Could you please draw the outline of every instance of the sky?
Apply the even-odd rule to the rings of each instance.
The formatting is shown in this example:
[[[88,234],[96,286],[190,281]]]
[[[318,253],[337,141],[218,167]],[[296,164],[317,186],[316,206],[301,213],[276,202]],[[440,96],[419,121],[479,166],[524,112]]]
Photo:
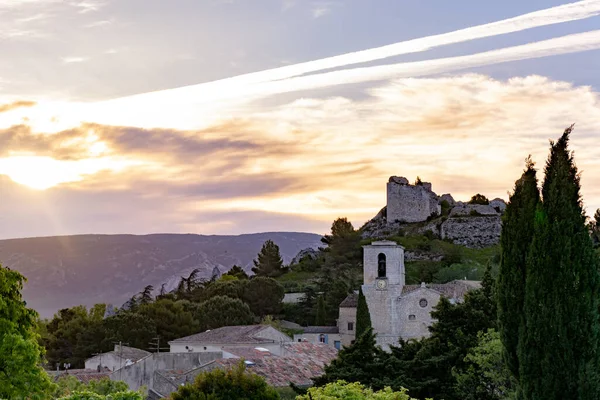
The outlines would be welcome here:
[[[590,215],[600,204],[600,0],[565,1],[547,0],[484,2],[473,0],[372,1],[346,0],[0,0],[0,188],[0,238],[92,233],[165,233],[234,234],[275,231],[327,232],[336,217],[348,217],[358,228],[385,206],[387,179],[393,175],[431,182],[436,194],[450,193],[458,200],[467,200],[476,193],[507,199],[530,154],[542,174],[550,142],[575,122],[571,143],[580,172],[584,205]]]

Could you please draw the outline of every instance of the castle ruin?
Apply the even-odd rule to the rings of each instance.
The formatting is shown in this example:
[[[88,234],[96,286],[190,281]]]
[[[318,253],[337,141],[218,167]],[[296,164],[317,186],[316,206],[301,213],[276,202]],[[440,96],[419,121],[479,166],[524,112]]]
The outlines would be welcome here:
[[[389,178],[387,185],[387,218],[388,222],[395,222],[410,223],[426,221],[431,215],[438,216],[441,214],[441,208],[439,204],[438,197],[432,190],[432,184],[428,182],[421,182],[411,185],[407,179],[403,177],[393,176]]]

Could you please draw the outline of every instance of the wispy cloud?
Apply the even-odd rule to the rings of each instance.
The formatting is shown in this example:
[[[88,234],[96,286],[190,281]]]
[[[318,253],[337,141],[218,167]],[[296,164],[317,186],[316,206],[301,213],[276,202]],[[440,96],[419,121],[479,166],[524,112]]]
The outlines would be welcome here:
[[[18,108],[29,107],[33,107],[36,103],[32,101],[17,101],[7,104],[0,104],[0,113],[10,111]]]
[[[70,3],[75,7],[79,8],[79,13],[83,13],[81,14],[97,11],[105,5],[105,1],[101,0],[87,0],[79,1],[81,0],[76,0]]]
[[[315,19],[322,17],[331,13],[333,4],[330,2],[316,2],[318,3],[313,3],[312,10],[311,8],[312,17]]]
[[[85,25],[84,27],[87,28],[94,28],[107,26],[113,24],[113,20],[99,20],[101,21],[96,21]]]
[[[88,61],[89,59],[88,57],[72,56],[68,57],[64,57],[62,58],[62,62],[66,64],[77,63],[82,63]]]
[[[286,11],[296,6],[297,2],[296,0],[282,0],[282,11]]]

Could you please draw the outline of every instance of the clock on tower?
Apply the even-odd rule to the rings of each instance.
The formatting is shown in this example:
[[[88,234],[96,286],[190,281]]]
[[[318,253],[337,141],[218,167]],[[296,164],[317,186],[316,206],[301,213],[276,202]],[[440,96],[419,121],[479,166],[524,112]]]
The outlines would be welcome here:
[[[388,282],[387,278],[377,278],[376,281],[376,288],[379,290],[386,290],[388,286]]]

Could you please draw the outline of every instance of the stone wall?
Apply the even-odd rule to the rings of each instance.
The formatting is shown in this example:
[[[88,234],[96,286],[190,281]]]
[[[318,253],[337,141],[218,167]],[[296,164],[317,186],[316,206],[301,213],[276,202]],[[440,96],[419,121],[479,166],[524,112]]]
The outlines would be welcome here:
[[[499,242],[501,231],[501,217],[498,215],[494,216],[477,216],[449,218],[441,224],[441,238],[450,240],[457,244],[472,248],[483,248],[500,243]]]
[[[338,325],[339,333],[343,346],[349,346],[355,340],[356,318],[356,307],[340,307],[339,312]],[[350,330],[348,329],[348,323],[352,323],[354,329]]]
[[[438,303],[440,299],[440,294],[433,290],[426,288],[421,288],[402,296],[398,301],[398,315],[400,320],[398,323],[399,330],[398,334],[405,340],[412,339],[419,339],[430,335],[428,328],[433,322],[431,315],[432,310]],[[425,300],[426,304],[424,307],[421,303],[421,300]]]
[[[406,179],[401,177],[391,177],[387,184],[387,221],[392,223],[397,221],[410,223],[426,221],[433,214],[439,215],[441,211],[437,196],[431,189],[431,183],[426,183],[419,185],[410,185]]]
[[[155,353],[129,366],[121,368],[110,375],[110,379],[116,381],[122,381],[126,382],[131,390],[137,390],[144,386],[149,388],[153,388],[155,371],[164,370],[181,370],[186,371],[200,366],[206,364],[211,361],[222,358],[222,352],[207,352],[205,353]]]

